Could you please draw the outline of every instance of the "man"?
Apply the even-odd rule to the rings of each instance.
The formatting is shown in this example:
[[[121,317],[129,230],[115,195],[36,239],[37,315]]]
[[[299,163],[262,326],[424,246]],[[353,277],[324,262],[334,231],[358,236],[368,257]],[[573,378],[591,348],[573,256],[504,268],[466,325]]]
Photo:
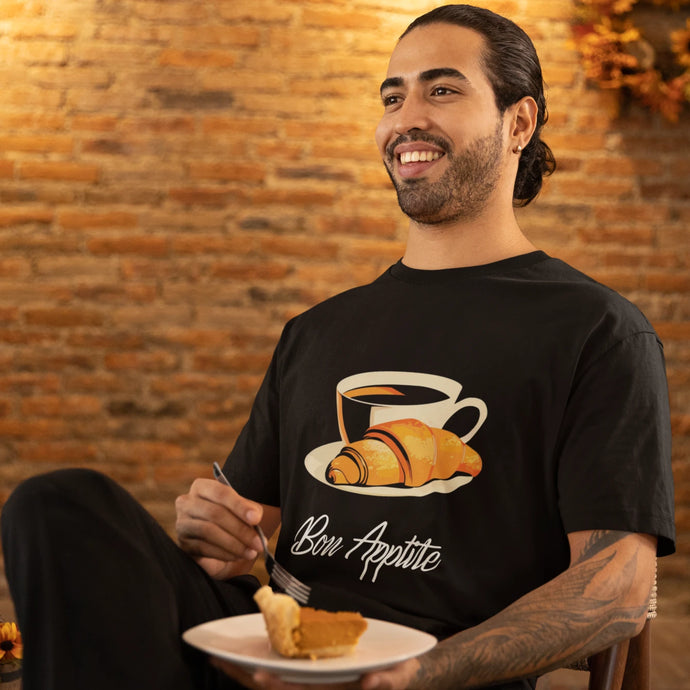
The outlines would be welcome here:
[[[17,491],[3,520],[9,573],[26,637],[27,655],[40,653],[57,670],[67,643],[39,626],[37,607],[46,605],[53,621],[71,609],[83,626],[128,619],[148,684],[128,677],[126,687],[221,687],[191,650],[174,653],[179,630],[207,619],[250,611],[252,584],[244,578],[262,548],[252,526],[260,523],[269,535],[281,524],[276,560],[312,587],[310,605],[347,609],[432,632],[441,642],[429,652],[346,686],[368,688],[530,688],[538,675],[636,634],[644,622],[657,556],[674,551],[668,405],[661,347],[648,321],[626,300],[534,248],[518,226],[513,207],[531,202],[554,163],[539,134],[546,118],[541,71],[531,41],[513,23],[485,10],[462,5],[436,9],[412,23],[395,48],[381,90],[384,111],[375,139],[410,224],[405,256],[374,283],[334,297],[293,320],[285,328],[247,424],[224,467],[234,488],[201,478],[177,501],[179,544],[196,564],[164,539],[136,505],[105,479],[88,475],[31,480]],[[50,579],[37,574],[39,560],[16,555],[46,549],[48,529],[76,529],[88,514],[88,535],[68,542],[72,558],[89,565],[76,574],[58,554],[50,558]],[[292,687],[272,675],[213,662],[246,687]],[[102,663],[112,672],[127,673],[116,661],[124,645],[96,626]],[[98,645],[81,640],[85,665],[95,674]],[[116,553],[104,567],[96,564],[100,535]],[[111,576],[113,558],[127,561],[124,585]],[[72,595],[69,610],[52,602],[66,582]],[[40,687],[34,674],[26,690],[65,687],[43,675]],[[166,681],[156,680],[152,654],[165,669]],[[42,517],[26,507],[29,498],[42,503]],[[394,461],[401,462],[398,478],[386,478]]]

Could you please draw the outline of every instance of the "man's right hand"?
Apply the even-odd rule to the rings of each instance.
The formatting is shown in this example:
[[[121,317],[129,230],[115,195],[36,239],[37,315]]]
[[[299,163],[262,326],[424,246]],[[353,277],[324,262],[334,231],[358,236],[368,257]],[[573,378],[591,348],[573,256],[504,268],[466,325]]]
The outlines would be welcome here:
[[[263,505],[244,498],[231,488],[212,479],[199,478],[194,481],[188,493],[179,496],[176,501],[176,531],[180,547],[195,559],[200,566],[214,579],[224,579],[249,572],[262,548],[261,542],[254,527],[266,517],[268,535],[275,530],[279,521],[279,509]]]

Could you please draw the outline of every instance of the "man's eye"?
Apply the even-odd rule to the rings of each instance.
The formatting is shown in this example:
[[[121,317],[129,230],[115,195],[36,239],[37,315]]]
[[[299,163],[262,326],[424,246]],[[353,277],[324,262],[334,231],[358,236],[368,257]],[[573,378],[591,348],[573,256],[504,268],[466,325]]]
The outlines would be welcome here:
[[[450,95],[455,92],[451,89],[446,87],[438,86],[433,88],[432,95],[441,96]]]
[[[385,107],[393,106],[400,102],[401,98],[396,95],[389,95],[385,96],[382,96],[382,102]]]

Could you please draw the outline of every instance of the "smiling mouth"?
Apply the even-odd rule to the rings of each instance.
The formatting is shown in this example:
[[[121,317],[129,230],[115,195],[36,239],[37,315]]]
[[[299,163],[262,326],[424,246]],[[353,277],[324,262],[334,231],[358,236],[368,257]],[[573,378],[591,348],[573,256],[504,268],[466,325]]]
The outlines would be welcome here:
[[[400,154],[399,159],[401,165],[406,165],[419,162],[432,162],[437,160],[446,154],[436,151],[408,151]]]

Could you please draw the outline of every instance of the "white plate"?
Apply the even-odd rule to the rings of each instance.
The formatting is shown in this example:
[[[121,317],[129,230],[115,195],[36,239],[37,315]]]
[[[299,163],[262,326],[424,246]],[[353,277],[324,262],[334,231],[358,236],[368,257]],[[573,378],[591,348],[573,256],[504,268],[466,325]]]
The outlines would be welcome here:
[[[436,638],[430,634],[400,625],[375,619],[366,618],[368,625],[353,653],[346,656],[313,660],[285,658],[272,650],[266,631],[262,613],[256,613],[210,621],[183,632],[183,639],[191,645],[209,654],[235,663],[249,670],[261,669],[277,674],[286,682],[305,683],[329,683],[354,681],[366,672],[387,667],[428,651],[437,643]]]
[[[333,442],[319,447],[310,452],[305,459],[305,466],[308,472],[316,479],[322,483],[335,489],[365,495],[411,497],[425,496],[434,493],[450,493],[471,481],[473,476],[460,474],[445,480],[437,479],[418,487],[382,486],[364,486],[341,484],[331,484],[326,478],[326,470],[328,465],[338,454],[340,449],[345,445],[341,442]]]

